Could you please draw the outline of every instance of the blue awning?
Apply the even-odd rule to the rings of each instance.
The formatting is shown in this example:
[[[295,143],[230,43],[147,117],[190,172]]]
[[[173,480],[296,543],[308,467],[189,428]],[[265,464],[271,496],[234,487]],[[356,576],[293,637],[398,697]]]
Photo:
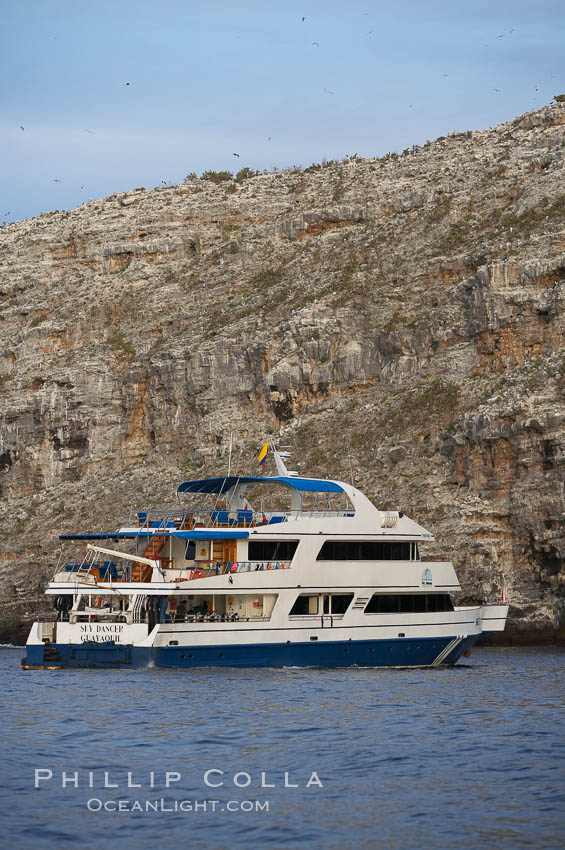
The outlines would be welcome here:
[[[133,538],[139,535],[134,534],[114,532],[107,533],[87,533],[67,534],[59,535],[59,540],[82,540],[86,541],[91,540],[105,540],[123,538]]]
[[[181,539],[194,540],[220,540],[247,539],[249,536],[249,531],[245,530],[229,530],[231,529],[207,531],[200,529],[189,531],[178,531],[173,533],[173,536]]]
[[[339,493],[344,492],[342,487],[333,480],[293,477],[228,476],[183,482],[178,488],[178,492],[219,494],[227,492],[237,484],[257,483],[262,484],[281,484],[298,491],[321,492],[332,492]]]
[[[59,540],[78,540],[82,541],[101,540],[133,539],[139,537],[160,537],[167,539],[172,536],[180,539],[191,540],[202,540],[245,539],[249,537],[249,532],[245,530],[218,529],[210,530],[197,529],[189,531],[180,531],[164,532],[158,529],[140,529],[139,531],[73,534],[60,535]]]

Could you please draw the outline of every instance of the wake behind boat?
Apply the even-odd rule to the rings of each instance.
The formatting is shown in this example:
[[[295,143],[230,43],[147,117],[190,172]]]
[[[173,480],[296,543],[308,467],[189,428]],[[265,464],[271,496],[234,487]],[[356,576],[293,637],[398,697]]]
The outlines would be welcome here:
[[[56,613],[34,622],[27,643],[23,669],[154,666],[165,667],[227,666],[250,667],[446,666],[455,664],[486,632],[503,631],[509,606],[501,604],[454,607],[450,596],[461,589],[452,562],[422,562],[419,548],[434,539],[428,531],[400,512],[379,510],[354,486],[338,481],[299,476],[285,467],[288,453],[272,450],[279,475],[270,477],[232,475],[184,482],[178,487],[176,507],[165,511],[140,510],[129,524],[114,532],[62,534],[60,540],[81,548],[81,557],[61,562],[45,593],[52,597]]]

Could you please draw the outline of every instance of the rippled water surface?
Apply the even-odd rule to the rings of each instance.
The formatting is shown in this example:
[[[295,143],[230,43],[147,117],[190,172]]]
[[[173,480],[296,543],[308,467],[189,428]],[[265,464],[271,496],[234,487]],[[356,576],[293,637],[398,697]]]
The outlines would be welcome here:
[[[452,669],[424,670],[249,670],[19,671],[22,649],[0,650],[0,672],[3,698],[0,802],[5,846],[24,848],[400,848],[560,848],[565,844],[564,693],[563,676],[565,653],[555,649],[478,649],[467,662]],[[38,788],[34,788],[35,770],[41,770]]]

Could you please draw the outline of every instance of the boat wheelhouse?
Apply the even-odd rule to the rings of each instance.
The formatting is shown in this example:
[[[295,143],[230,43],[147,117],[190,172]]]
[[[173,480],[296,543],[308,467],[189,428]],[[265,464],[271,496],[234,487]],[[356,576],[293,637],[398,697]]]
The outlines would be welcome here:
[[[422,561],[421,550],[433,538],[430,532],[400,512],[379,510],[355,487],[340,481],[303,477],[286,470],[285,453],[273,451],[279,475],[268,477],[231,475],[183,482],[177,490],[177,504],[171,510],[139,510],[128,524],[113,532],[61,534],[63,544],[78,547],[79,556],[62,559],[45,592],[53,598],[54,614],[34,622],[27,643],[23,668],[155,666],[172,667],[219,666],[279,667],[288,666],[435,666],[455,664],[485,632],[504,630],[508,605],[453,606],[452,595],[461,589],[452,563]]]

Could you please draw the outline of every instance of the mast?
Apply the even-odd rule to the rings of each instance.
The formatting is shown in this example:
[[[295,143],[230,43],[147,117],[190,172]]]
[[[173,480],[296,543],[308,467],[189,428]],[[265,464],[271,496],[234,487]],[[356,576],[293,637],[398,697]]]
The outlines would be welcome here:
[[[290,446],[281,446],[282,451],[276,449],[275,445],[270,442],[271,447],[278,473],[280,477],[298,477],[298,472],[288,470],[284,461],[291,459]]]

